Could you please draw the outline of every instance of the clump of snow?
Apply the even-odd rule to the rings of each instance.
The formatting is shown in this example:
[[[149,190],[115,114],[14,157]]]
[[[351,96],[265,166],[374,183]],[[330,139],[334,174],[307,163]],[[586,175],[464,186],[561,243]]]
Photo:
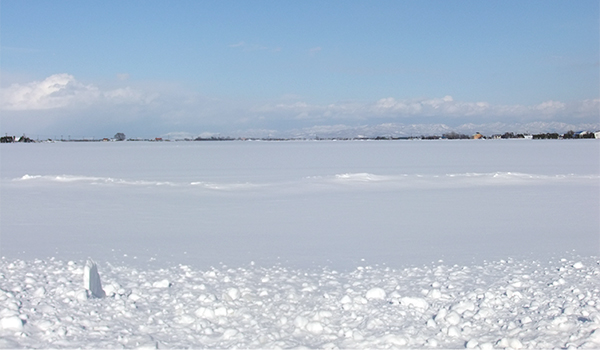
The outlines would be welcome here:
[[[410,306],[423,309],[427,309],[429,305],[427,301],[426,300],[422,298],[410,297],[405,297],[401,298],[400,303],[403,305]]]
[[[381,288],[376,288],[378,287],[374,288],[373,288],[367,291],[366,296],[365,294],[366,299],[372,300],[375,299],[385,299],[386,295],[386,292]]]
[[[104,298],[86,298],[86,288],[81,286],[81,272],[92,281],[96,264],[45,260],[0,260],[0,347],[55,348],[319,348],[420,348],[429,347],[483,349],[504,348],[600,348],[600,257],[578,257],[574,259],[543,261],[516,260],[500,261],[473,266],[431,265],[401,269],[368,266],[345,272],[328,269],[297,269],[279,266],[266,267],[196,269],[183,265],[155,270],[103,264],[102,270],[107,292]]]
[[[157,288],[167,288],[171,285],[170,284],[169,280],[165,278],[159,281],[152,283],[152,287]]]
[[[23,321],[17,316],[9,316],[1,319],[0,320],[0,329],[4,330],[15,331],[22,331],[23,329]]]

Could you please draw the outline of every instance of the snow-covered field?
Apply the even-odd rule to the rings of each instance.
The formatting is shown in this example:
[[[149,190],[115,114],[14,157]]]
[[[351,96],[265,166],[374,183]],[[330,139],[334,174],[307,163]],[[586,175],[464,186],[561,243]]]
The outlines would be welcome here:
[[[126,348],[145,347],[174,348],[373,348],[507,348],[600,347],[600,144],[594,140],[564,141],[467,141],[277,142],[162,142],[11,144],[0,147],[0,255],[0,347],[57,348]],[[83,285],[87,258],[96,260],[106,298],[90,298]]]

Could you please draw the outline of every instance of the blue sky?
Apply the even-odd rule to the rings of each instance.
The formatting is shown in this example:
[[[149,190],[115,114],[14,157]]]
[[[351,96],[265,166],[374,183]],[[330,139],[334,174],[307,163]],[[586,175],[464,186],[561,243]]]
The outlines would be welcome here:
[[[458,126],[466,124],[485,125],[497,124],[560,123],[600,127],[599,1],[187,1],[4,1],[0,8],[1,133],[53,135],[110,136],[118,131],[140,137],[178,133],[200,134],[279,133],[317,128],[350,128],[383,125],[400,128],[409,124]]]

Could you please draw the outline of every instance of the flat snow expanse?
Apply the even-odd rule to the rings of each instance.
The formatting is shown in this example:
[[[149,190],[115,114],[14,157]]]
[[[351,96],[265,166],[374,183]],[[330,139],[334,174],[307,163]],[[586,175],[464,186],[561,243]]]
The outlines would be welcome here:
[[[0,148],[1,231],[0,292],[0,347],[53,347],[270,348],[308,347],[312,348],[403,347],[485,348],[600,347],[600,144],[595,140],[565,141],[470,141],[258,142],[131,142],[103,143],[7,144]],[[96,259],[106,298],[91,299],[83,287],[84,266],[88,257]]]

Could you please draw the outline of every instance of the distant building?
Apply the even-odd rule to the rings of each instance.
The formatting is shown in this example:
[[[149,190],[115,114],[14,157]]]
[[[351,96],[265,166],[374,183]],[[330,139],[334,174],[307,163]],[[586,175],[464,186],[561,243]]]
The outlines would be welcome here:
[[[600,131],[596,131],[595,133],[594,131],[594,135],[596,139],[600,139]]]
[[[478,132],[474,135],[473,134],[473,139],[482,139],[483,137],[483,135]]]
[[[0,143],[11,143],[15,142],[15,137],[13,136],[4,136],[0,138]]]

